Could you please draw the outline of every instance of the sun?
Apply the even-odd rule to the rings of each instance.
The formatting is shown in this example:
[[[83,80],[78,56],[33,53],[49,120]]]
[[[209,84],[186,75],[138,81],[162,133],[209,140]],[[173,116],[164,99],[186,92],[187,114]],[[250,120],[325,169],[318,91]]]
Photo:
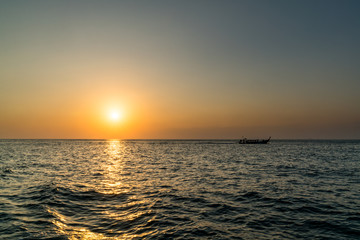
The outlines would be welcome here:
[[[110,119],[113,122],[117,122],[121,120],[122,120],[123,116],[122,112],[119,110],[110,110],[108,114],[109,121]]]

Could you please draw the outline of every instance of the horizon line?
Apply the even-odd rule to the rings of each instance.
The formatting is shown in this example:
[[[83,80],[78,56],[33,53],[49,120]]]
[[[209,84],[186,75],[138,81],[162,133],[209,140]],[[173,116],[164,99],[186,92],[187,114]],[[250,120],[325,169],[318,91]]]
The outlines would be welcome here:
[[[243,138],[132,138],[125,139],[115,138],[0,138],[0,140],[81,140],[95,140],[102,141],[107,140],[105,141],[111,140],[132,141],[199,141],[214,140],[223,141],[238,140]],[[360,140],[360,138],[273,138],[272,136],[271,140],[281,140],[279,141],[286,140],[296,140],[294,141],[301,140]],[[248,138],[251,139],[263,139],[261,138]]]

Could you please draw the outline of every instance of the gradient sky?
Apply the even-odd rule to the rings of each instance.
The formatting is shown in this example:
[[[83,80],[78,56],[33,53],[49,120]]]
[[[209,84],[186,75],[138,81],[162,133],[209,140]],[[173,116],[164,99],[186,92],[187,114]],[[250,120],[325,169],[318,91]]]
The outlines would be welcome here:
[[[196,1],[69,1],[13,1],[0,1],[0,138],[225,138],[255,137],[292,138],[360,138],[360,1],[339,0],[269,1],[252,0],[246,1],[225,0],[221,1],[200,0]],[[107,120],[107,111],[112,108],[121,109],[124,115],[123,120],[116,123]]]

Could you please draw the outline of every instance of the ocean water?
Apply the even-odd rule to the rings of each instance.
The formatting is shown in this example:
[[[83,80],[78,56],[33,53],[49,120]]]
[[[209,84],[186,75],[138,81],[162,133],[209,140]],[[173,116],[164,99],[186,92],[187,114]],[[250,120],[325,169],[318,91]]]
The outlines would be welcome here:
[[[273,141],[267,145],[240,145],[233,141],[174,141],[62,140],[0,140],[0,239],[338,239],[360,239],[360,141]]]

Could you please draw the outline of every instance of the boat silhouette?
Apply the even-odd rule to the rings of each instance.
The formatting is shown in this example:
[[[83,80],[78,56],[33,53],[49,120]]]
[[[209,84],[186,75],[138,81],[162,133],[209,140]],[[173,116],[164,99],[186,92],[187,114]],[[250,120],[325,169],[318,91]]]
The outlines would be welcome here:
[[[243,138],[239,140],[239,144],[266,144],[270,141],[271,137],[267,138],[269,139],[251,139]]]

